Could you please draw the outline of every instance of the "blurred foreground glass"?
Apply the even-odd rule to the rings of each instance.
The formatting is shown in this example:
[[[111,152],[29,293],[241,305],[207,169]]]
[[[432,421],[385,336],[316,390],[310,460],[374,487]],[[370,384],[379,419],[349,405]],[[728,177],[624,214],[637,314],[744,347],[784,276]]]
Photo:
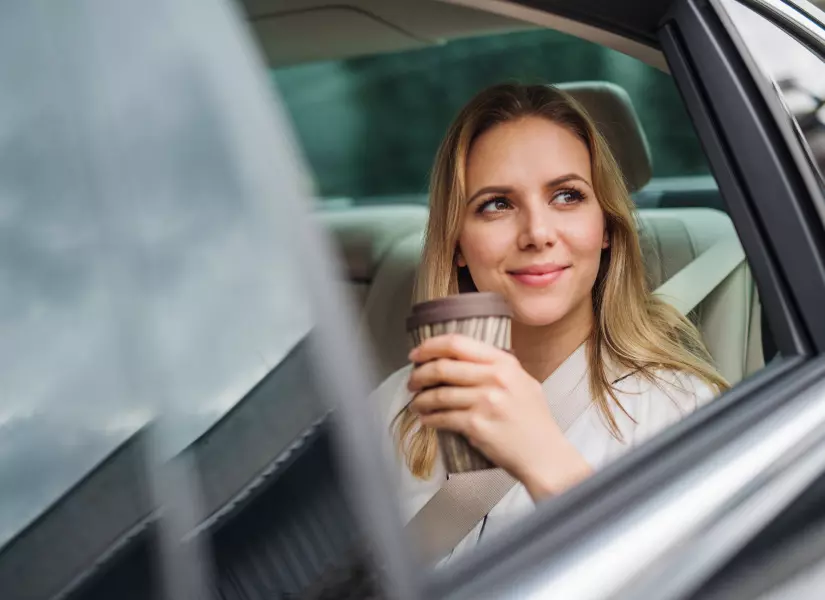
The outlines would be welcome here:
[[[309,225],[309,189],[283,118],[273,113],[270,85],[236,13],[222,1],[86,0],[70,5],[16,2],[0,10],[0,14],[0,228],[0,326],[0,382],[0,591],[7,598],[148,598],[252,598],[315,593],[323,579],[347,577],[375,591],[377,584],[366,556],[380,556],[384,581],[404,582],[388,596],[406,598],[413,592],[401,569],[388,488],[381,488],[381,462],[365,411],[366,372],[346,306],[334,286],[336,270],[324,238]],[[326,414],[337,400],[336,422],[348,426],[335,430]]]

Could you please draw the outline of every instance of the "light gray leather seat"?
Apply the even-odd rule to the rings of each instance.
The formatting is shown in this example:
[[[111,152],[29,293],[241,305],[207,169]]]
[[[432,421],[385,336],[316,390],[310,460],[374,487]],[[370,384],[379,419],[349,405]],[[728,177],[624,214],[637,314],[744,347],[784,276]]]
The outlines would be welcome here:
[[[354,293],[362,310],[362,324],[366,337],[373,342],[378,377],[382,379],[405,364],[408,348],[405,329],[427,216],[427,208],[423,205],[395,205],[360,207],[318,213],[322,223],[331,231],[342,252]],[[732,384],[764,365],[761,346],[759,305],[750,271],[743,263],[694,310],[693,317],[720,371]],[[653,290],[720,240],[737,238],[728,215],[714,209],[690,208],[686,209],[651,209],[639,211],[639,224],[646,267]],[[644,136],[626,93],[615,85],[592,82],[563,86],[581,102],[602,129],[632,189],[641,189],[651,177],[650,159]]]
[[[419,262],[427,209],[422,206],[356,208],[321,215],[322,220],[342,246],[348,246],[344,253],[352,286],[362,310],[362,325],[375,350],[375,359],[379,378],[385,377],[405,364],[408,347],[405,331],[405,320],[410,307],[415,276]],[[700,304],[693,316],[718,367],[728,380],[734,383],[763,365],[759,332],[759,308],[749,268],[743,263]],[[726,215],[713,209],[692,208],[688,209],[652,209],[639,211],[640,230],[645,263],[652,289],[656,288],[720,240],[736,235],[730,220]],[[360,223],[365,228],[356,235]]]

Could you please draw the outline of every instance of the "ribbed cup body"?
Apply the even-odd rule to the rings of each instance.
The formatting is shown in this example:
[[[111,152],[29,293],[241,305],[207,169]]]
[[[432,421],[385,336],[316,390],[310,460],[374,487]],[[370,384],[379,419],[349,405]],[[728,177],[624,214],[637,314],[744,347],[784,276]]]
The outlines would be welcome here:
[[[469,336],[507,351],[511,350],[511,319],[506,308],[502,308],[503,300],[498,297],[492,298],[493,302],[490,312],[498,314],[480,317],[479,298],[471,298],[480,294],[463,294],[434,302],[420,304],[413,308],[413,313],[408,322],[408,332],[413,345],[418,346],[425,339],[443,334],[458,333]],[[492,468],[496,466],[462,436],[448,431],[438,430],[439,447],[448,473],[455,473]],[[432,311],[432,305],[438,302],[449,303],[449,310],[442,311],[445,315],[460,316],[462,297],[468,297],[466,305],[473,305],[467,312],[474,315],[467,318],[453,318],[437,322],[438,311]],[[429,315],[423,320],[420,315],[422,311]],[[430,321],[422,324],[422,320]],[[494,296],[489,293],[484,296]]]

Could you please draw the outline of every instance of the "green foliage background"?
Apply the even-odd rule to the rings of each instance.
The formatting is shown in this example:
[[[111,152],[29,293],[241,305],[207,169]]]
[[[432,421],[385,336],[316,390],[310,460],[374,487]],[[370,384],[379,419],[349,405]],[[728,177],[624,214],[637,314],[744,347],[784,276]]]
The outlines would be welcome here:
[[[680,97],[670,76],[621,53],[558,32],[541,30],[465,39],[414,51],[297,66],[273,71],[273,78],[287,106],[316,179],[319,193],[325,197],[357,197],[424,193],[436,147],[453,117],[470,97],[484,87],[503,81],[554,83],[588,80],[603,80],[617,83],[628,91],[650,142],[655,177],[688,176],[708,173],[706,162]]]

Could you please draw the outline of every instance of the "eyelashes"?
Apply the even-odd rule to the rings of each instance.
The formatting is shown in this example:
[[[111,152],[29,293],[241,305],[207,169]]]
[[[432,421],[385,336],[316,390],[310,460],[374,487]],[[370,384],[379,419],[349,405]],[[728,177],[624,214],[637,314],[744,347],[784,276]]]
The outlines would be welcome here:
[[[568,188],[564,189],[560,189],[554,192],[550,203],[557,206],[568,206],[580,203],[586,199],[586,195],[576,188]],[[495,196],[480,203],[475,210],[476,214],[495,214],[513,208],[512,202],[504,196]]]
[[[475,211],[477,214],[502,212],[502,211],[513,207],[509,200],[502,196],[491,198],[479,204]]]
[[[553,195],[553,202],[555,203],[560,197],[567,196],[568,200],[566,202],[562,202],[562,204],[572,204],[583,201],[585,198],[584,194],[578,190],[574,188],[559,190]]]

